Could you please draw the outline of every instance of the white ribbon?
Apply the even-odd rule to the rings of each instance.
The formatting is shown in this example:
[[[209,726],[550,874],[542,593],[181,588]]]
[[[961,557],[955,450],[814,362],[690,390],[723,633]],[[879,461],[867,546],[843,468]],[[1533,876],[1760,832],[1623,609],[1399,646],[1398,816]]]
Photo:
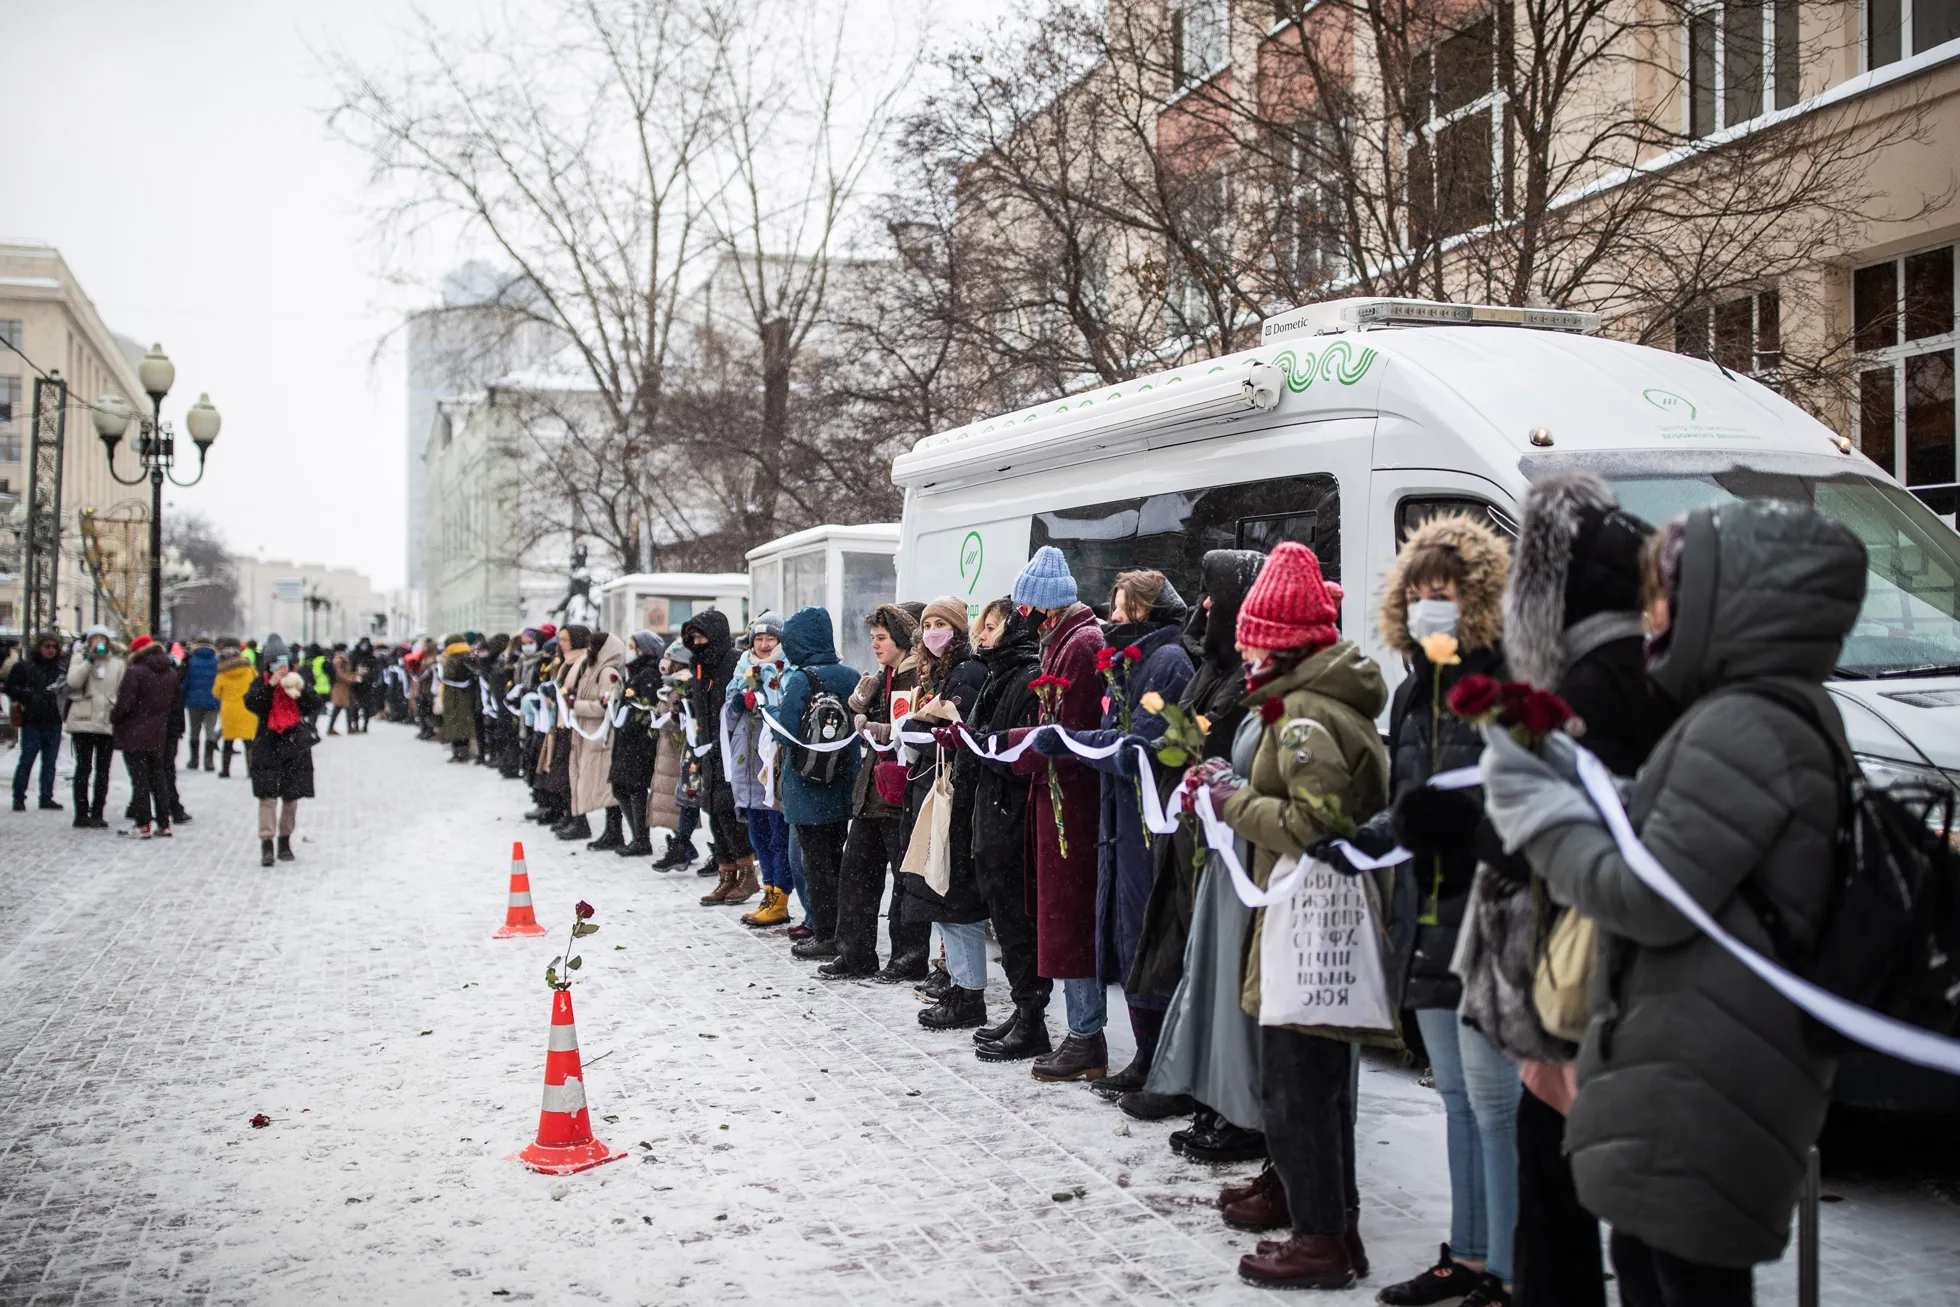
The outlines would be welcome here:
[[[1726,931],[1674,878],[1641,843],[1626,814],[1608,768],[1582,746],[1575,750],[1580,780],[1613,837],[1623,859],[1642,883],[1669,903],[1690,922],[1798,1008],[1853,1042],[1896,1058],[1950,1074],[1960,1074],[1960,1041],[1930,1032],[1855,1004],[1798,976],[1754,951]]]

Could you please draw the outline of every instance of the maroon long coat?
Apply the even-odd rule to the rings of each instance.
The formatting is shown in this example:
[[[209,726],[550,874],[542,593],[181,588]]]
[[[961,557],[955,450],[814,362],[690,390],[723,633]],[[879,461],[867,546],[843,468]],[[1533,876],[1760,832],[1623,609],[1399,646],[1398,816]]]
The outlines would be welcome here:
[[[1031,749],[1014,765],[1017,772],[1034,778],[1026,814],[1035,875],[1029,880],[1029,909],[1037,928],[1037,973],[1051,979],[1088,978],[1097,975],[1096,937],[1097,853],[1101,780],[1096,772],[1070,756],[1053,760],[1063,796],[1063,819],[1067,833],[1067,858],[1061,855],[1047,775],[1050,760]],[[1072,730],[1092,730],[1100,724],[1105,683],[1095,664],[1104,643],[1101,628],[1089,607],[1077,604],[1044,641],[1040,673],[1066,678],[1070,684],[1060,703],[1059,724]],[[1009,732],[1009,744],[1020,742],[1031,727]]]

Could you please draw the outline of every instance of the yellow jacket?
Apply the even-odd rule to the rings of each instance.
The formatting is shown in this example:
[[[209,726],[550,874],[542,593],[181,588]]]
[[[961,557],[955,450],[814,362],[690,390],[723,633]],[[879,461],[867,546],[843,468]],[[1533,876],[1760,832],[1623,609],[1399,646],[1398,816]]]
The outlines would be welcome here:
[[[222,737],[227,740],[251,740],[255,738],[259,725],[257,716],[244,707],[243,698],[257,674],[252,664],[235,655],[224,660],[214,679],[213,692],[220,702],[220,717]]]

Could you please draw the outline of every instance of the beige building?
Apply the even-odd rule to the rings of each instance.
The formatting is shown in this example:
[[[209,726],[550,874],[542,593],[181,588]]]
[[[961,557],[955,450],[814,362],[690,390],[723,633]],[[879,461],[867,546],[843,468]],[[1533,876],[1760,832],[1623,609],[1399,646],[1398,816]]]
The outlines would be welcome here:
[[[0,636],[16,635],[25,616],[23,560],[16,508],[27,504],[32,444],[36,369],[68,381],[69,393],[61,460],[60,541],[56,622],[74,631],[100,621],[116,629],[147,624],[148,489],[115,484],[86,404],[113,390],[139,409],[147,407],[135,370],[143,351],[134,341],[111,332],[57,250],[45,245],[0,242],[0,384]],[[117,465],[125,476],[135,472],[135,460],[125,447]],[[93,535],[100,575],[90,566],[84,539]]]
[[[413,633],[415,618],[402,592],[379,592],[367,576],[354,570],[315,563],[232,555],[238,581],[239,630],[206,633],[263,639],[274,632],[290,643],[351,644],[364,636],[377,640],[406,638]]]

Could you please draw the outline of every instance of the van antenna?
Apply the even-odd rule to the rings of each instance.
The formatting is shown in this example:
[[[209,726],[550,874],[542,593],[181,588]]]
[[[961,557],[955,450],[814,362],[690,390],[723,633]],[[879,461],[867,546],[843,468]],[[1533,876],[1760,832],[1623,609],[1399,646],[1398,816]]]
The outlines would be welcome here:
[[[1706,359],[1719,369],[1724,377],[1732,382],[1736,380],[1734,376],[1721,362],[1716,356],[1715,352],[1711,346],[1705,354]]]

